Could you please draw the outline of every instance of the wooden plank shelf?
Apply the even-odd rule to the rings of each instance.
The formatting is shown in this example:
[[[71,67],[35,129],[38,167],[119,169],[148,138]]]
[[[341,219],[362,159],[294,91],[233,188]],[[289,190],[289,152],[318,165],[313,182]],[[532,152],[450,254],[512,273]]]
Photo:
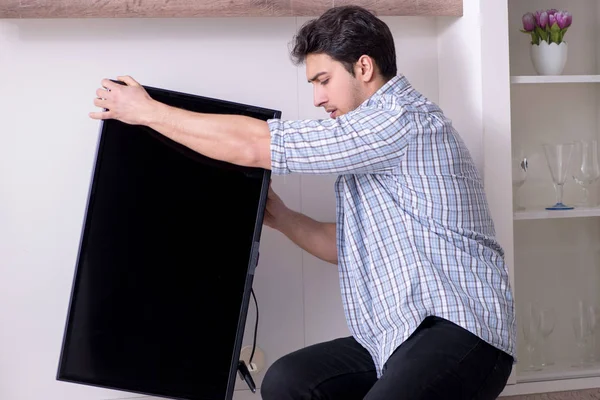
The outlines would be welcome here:
[[[317,16],[332,6],[351,4],[362,6],[381,16],[462,16],[463,10],[462,0],[330,0],[326,1],[308,0],[0,0],[0,18],[161,18],[222,17],[274,17],[297,16]]]

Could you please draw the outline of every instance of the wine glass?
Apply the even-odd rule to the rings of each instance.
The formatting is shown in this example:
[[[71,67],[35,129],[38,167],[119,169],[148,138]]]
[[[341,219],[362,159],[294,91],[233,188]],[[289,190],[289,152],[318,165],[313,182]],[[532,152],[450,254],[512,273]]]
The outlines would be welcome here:
[[[522,329],[523,336],[525,340],[525,347],[527,351],[529,364],[524,369],[524,371],[536,371],[543,370],[541,366],[535,363],[534,358],[534,352],[538,344],[537,340],[540,333],[540,315],[535,305],[531,303],[528,303],[524,310]]]
[[[596,350],[596,335],[598,326],[600,322],[600,309],[598,306],[590,305],[587,307],[588,317],[588,325],[590,333],[590,346],[591,348],[588,357],[589,361],[593,362],[597,361]]]
[[[541,356],[540,364],[543,366],[549,366],[554,364],[554,363],[550,354],[551,347],[547,346],[547,339],[549,335],[553,332],[555,325],[556,320],[555,315],[554,309],[550,308],[545,309],[541,309],[539,313],[540,323],[540,327],[541,341],[540,345],[541,351]]]
[[[574,207],[563,204],[563,187],[566,181],[574,145],[574,143],[551,144],[545,143],[543,146],[547,163],[550,170],[556,193],[556,204],[550,207],[546,207],[547,210],[569,210],[574,208]]]
[[[576,343],[579,351],[578,361],[571,366],[578,368],[585,367],[589,365],[588,361],[589,353],[589,346],[591,338],[591,331],[589,315],[584,302],[580,300],[578,304],[577,314],[572,319],[573,326]]]
[[[588,187],[594,183],[600,176],[600,168],[598,163],[597,144],[597,140],[593,140],[589,141],[579,141],[575,142],[573,165],[573,178],[577,184],[581,185],[583,192],[583,196],[582,205],[589,205],[589,192]]]
[[[523,151],[520,147],[517,151],[513,151],[512,162],[512,177],[513,199],[513,206],[514,210],[524,210],[524,207],[520,206],[517,200],[517,193],[520,187],[525,183],[527,176],[528,165],[528,161]]]

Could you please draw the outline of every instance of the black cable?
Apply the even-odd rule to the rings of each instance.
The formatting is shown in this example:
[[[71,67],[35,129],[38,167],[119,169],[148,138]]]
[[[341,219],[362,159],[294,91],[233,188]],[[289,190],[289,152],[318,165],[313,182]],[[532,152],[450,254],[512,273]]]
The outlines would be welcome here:
[[[259,318],[259,312],[258,305],[255,294],[253,289],[252,287],[251,292],[255,303],[256,309],[256,315],[254,332],[253,345],[251,354],[249,360],[249,367],[251,367],[252,362],[256,347],[257,335],[258,324]]]

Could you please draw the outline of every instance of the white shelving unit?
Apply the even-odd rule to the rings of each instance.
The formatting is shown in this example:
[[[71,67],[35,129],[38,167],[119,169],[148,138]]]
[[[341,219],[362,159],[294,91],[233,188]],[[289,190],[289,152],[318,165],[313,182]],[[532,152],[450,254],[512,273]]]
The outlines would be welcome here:
[[[528,161],[527,177],[524,185],[511,193],[516,203],[525,209],[516,208],[512,205],[512,237],[514,289],[517,312],[518,348],[514,382],[507,390],[507,394],[518,394],[600,387],[600,362],[585,368],[572,367],[578,353],[574,324],[580,300],[587,311],[596,306],[596,320],[588,320],[595,329],[588,330],[587,340],[591,354],[600,355],[600,219],[600,180],[590,187],[590,206],[583,207],[577,206],[583,193],[570,174],[564,188],[563,203],[576,207],[571,210],[545,210],[556,201],[554,187],[542,145],[546,143],[564,143],[579,140],[600,140],[600,66],[600,0],[508,0],[508,18],[510,81],[510,140],[513,156],[526,157]],[[567,63],[563,75],[549,76],[536,75],[530,56],[530,37],[520,32],[523,13],[550,8],[570,11],[573,15],[573,23],[564,37],[569,46]],[[539,308],[553,311],[554,325],[547,339],[546,353],[551,350],[556,360],[555,365],[543,367],[540,371],[526,371],[523,366],[530,362],[522,329],[526,322],[524,308],[534,302]],[[534,364],[538,359],[540,346],[534,341]]]

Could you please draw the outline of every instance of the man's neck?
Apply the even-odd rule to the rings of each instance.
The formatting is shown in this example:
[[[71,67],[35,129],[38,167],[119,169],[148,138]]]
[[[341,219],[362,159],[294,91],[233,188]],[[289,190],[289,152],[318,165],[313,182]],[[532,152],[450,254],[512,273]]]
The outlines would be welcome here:
[[[366,90],[367,98],[369,98],[372,96],[387,83],[390,79],[382,77],[383,76],[379,76],[373,80],[369,82],[368,82]]]

